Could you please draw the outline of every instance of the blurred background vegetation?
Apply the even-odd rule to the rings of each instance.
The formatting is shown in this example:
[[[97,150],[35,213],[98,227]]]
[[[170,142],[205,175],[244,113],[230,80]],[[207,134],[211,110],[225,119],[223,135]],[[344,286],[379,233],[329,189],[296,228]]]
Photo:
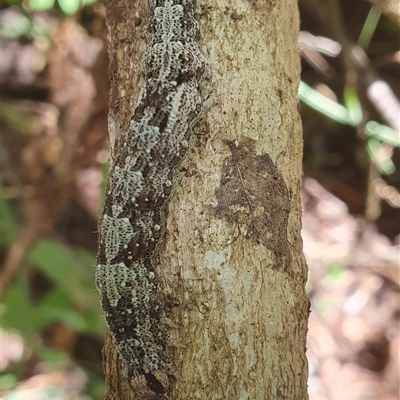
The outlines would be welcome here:
[[[94,270],[97,247],[97,224],[107,171],[108,66],[104,4],[94,0],[6,0],[1,3],[0,18],[1,53],[0,62],[1,96],[0,100],[1,176],[0,276],[1,318],[0,393],[6,399],[101,399],[103,387],[101,349],[105,328],[94,284]],[[398,400],[399,370],[399,319],[400,315],[399,256],[400,187],[399,160],[400,103],[399,66],[400,11],[397,0],[300,0],[301,28],[299,43],[303,72],[298,94],[304,127],[303,238],[310,274],[307,287],[312,303],[308,344],[310,399],[315,400]]]

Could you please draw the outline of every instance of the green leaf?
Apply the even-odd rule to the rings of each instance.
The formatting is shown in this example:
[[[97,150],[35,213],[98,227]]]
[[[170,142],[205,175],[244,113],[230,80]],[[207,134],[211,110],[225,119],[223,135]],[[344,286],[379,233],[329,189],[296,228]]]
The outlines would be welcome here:
[[[31,27],[31,22],[28,17],[22,14],[18,14],[11,22],[6,23],[0,23],[0,36],[9,38],[10,39],[17,39],[28,34]]]
[[[61,351],[42,346],[41,346],[39,350],[40,352],[40,356],[41,360],[50,365],[59,364],[65,366],[69,364],[70,360],[67,354],[66,354]]]
[[[344,92],[344,103],[348,111],[350,120],[352,121],[351,125],[356,126],[360,124],[362,122],[363,116],[361,104],[355,91],[347,87],[345,87]]]
[[[62,393],[62,389],[58,387],[52,386],[40,386],[38,387],[29,388],[23,390],[23,400],[30,399],[36,399],[57,400],[63,400]],[[21,390],[18,389],[7,393],[7,400],[21,400]]]
[[[79,276],[72,272],[71,269],[77,261],[74,258],[72,252],[67,249],[66,247],[55,241],[44,239],[40,239],[30,254],[30,260],[38,266],[39,270],[59,288],[61,288],[67,293],[71,293],[79,284]]]
[[[0,238],[1,236],[0,245],[3,246],[7,246],[11,245],[15,238],[17,234],[17,229],[18,225],[14,216],[11,209],[9,201],[3,197],[3,189],[4,188],[0,187]]]
[[[52,30],[51,23],[46,20],[37,19],[39,20],[33,20],[31,31],[30,29],[29,35],[33,38],[49,38],[51,35]],[[58,111],[55,107],[54,110],[51,109],[54,113],[58,115]]]
[[[11,389],[16,386],[17,382],[18,384],[18,379],[14,374],[8,373],[10,374],[4,374],[0,375],[0,387],[1,391],[6,391]]]
[[[96,291],[98,308],[84,313],[83,316],[86,322],[85,333],[89,333],[94,335],[103,337],[106,331],[106,325],[105,320],[102,313],[100,309],[97,292]]]
[[[395,172],[395,166],[393,162],[390,158],[388,159],[383,159],[379,155],[382,144],[380,141],[374,138],[369,138],[367,142],[367,146],[366,146],[368,154],[369,154],[371,159],[374,163],[381,174],[388,175]]]
[[[28,111],[22,109],[18,106],[10,102],[0,102],[0,120],[7,126],[11,129],[21,134],[29,136],[32,135],[36,135],[40,133],[42,129],[42,122],[39,116],[35,115]]]
[[[104,332],[104,322],[100,317],[101,313],[98,296],[94,281],[95,263],[95,255],[82,249],[77,249],[73,251],[64,245],[56,241],[41,239],[32,251],[30,255],[30,261],[37,265],[38,270],[42,272],[55,286],[55,291],[60,291],[53,300],[46,300],[42,305],[43,309],[39,312],[45,313],[42,317],[49,321],[45,314],[51,315],[51,318],[64,322],[76,330],[99,334]],[[56,304],[56,308],[49,307],[52,303]]]
[[[93,253],[82,248],[75,247],[74,252],[75,256],[79,262],[85,268],[79,268],[79,273],[81,277],[83,284],[90,290],[95,289],[94,278],[95,269],[96,261],[96,257]]]
[[[84,316],[73,310],[61,310],[61,313],[59,310],[58,315],[58,317],[61,322],[68,326],[72,329],[77,332],[86,332],[88,331],[87,326],[86,320],[85,320]]]
[[[30,0],[29,3],[30,6],[33,10],[38,11],[42,11],[51,9],[54,5],[55,4],[55,0]]]
[[[64,14],[68,15],[72,15],[76,13],[79,10],[81,1],[79,0],[58,0],[58,3],[60,7]]]
[[[7,5],[11,5],[9,6],[16,5],[22,5],[20,4],[24,1],[22,0],[7,0]]]
[[[54,240],[40,239],[30,254],[30,260],[37,265],[38,269],[59,288],[70,294],[71,298],[79,302],[84,299],[80,297],[83,291],[95,289],[94,280],[94,270],[95,260],[93,255],[81,249],[75,252],[63,244]]]
[[[328,270],[327,277],[327,281],[330,286],[335,286],[335,285],[342,274],[345,270],[345,268],[340,264],[333,264]]]
[[[356,126],[361,122],[362,116],[361,106],[357,95],[349,89],[345,90],[345,101],[349,108],[347,108],[329,99],[307,85],[303,82],[300,82],[298,93],[298,98],[303,102],[315,110],[340,123],[352,126]],[[373,121],[368,121],[365,126],[365,135],[376,138],[383,142],[395,147],[400,147],[400,133],[390,128]]]
[[[65,293],[59,290],[53,290],[43,299],[37,307],[35,313],[36,325],[41,329],[55,322],[60,322],[70,327],[75,331],[80,331],[84,332],[87,331],[87,324],[84,318],[80,313],[73,309],[69,296]]]
[[[14,283],[7,291],[3,301],[3,306],[1,310],[1,326],[4,328],[10,328],[18,330],[26,336],[29,336],[31,332],[35,332],[35,328],[33,325],[32,305],[28,295],[28,288],[20,282],[23,280],[21,279]]]
[[[368,15],[366,19],[358,40],[358,44],[362,49],[366,50],[368,47],[378,24],[381,14],[382,13],[373,6],[372,6]]]
[[[38,331],[43,329],[52,323],[61,322],[60,314],[65,310],[71,309],[71,302],[69,296],[65,293],[57,289],[55,289],[45,296],[40,303],[36,305],[33,314],[35,321],[35,326]]]
[[[394,147],[400,147],[400,133],[384,125],[382,125],[374,121],[368,121],[365,127],[365,134],[368,136],[373,137]]]
[[[348,125],[355,126],[354,121],[348,110],[343,106],[329,99],[310,87],[308,85],[301,81],[299,85],[298,92],[298,98],[306,104],[315,110],[321,113],[329,118],[334,120],[340,123]]]
[[[104,397],[105,384],[104,379],[94,375],[95,374],[89,374],[90,378],[87,383],[85,390],[85,393],[92,399],[103,399]],[[81,400],[87,399],[87,395]]]

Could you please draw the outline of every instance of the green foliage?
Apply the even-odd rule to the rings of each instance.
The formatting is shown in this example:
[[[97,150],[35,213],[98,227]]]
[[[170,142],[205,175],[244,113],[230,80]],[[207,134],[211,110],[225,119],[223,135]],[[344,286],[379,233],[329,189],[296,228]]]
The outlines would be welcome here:
[[[43,11],[51,9],[55,4],[55,0],[30,0],[29,3],[30,6],[33,10],[38,11]]]
[[[11,210],[10,203],[4,198],[3,191],[2,187],[0,185],[0,234],[1,240],[0,245],[4,246],[8,246],[12,243],[16,236],[17,230],[17,224]]]
[[[386,126],[380,124],[374,121],[368,121],[365,126],[365,132],[367,136],[374,138],[384,143],[386,143],[394,147],[400,147],[400,136],[398,132]]]
[[[13,23],[6,24],[0,21],[0,37],[6,37],[10,39],[18,39],[26,35],[30,30],[32,26],[32,21],[26,16],[21,13],[18,17],[14,19]]]
[[[358,45],[365,50],[367,49],[378,24],[379,20],[380,20],[381,12],[376,9],[375,7],[371,7],[370,11],[366,19],[358,40]]]
[[[346,271],[346,267],[344,265],[340,264],[333,264],[329,266],[326,277],[327,283],[327,285],[331,287],[335,287],[338,281],[341,277],[344,271],[345,272]]]
[[[61,400],[65,399],[65,391],[62,387],[53,385],[54,386],[45,386],[47,385],[41,386],[40,385],[36,387],[31,387],[27,388],[22,391],[18,389],[16,390],[12,390],[7,393],[6,399],[9,400],[34,399],[57,400]]]
[[[18,379],[15,374],[9,373],[4,374],[0,375],[0,387],[2,391],[10,390],[11,388],[15,387],[18,381]]]
[[[15,283],[8,289],[5,297],[3,300],[3,306],[1,312],[1,324],[2,328],[14,329],[25,335],[25,337],[29,336],[36,330],[34,324],[34,318],[31,306],[27,285],[22,280],[20,276]]]
[[[87,385],[85,391],[91,398],[96,399],[103,399],[104,397],[104,380],[100,378],[94,376],[90,376],[90,380],[89,380]],[[87,396],[81,399],[83,400],[87,400]]]
[[[57,3],[62,12],[66,15],[72,15],[76,13],[79,9],[83,7],[92,5],[98,1],[96,0],[57,0]],[[43,11],[48,10],[54,7],[56,2],[55,0],[29,0],[29,4],[31,8],[35,11]]]
[[[12,285],[7,290],[0,309],[0,320],[2,329],[18,331],[30,347],[35,349],[35,353],[44,361],[53,368],[66,368],[66,363],[70,363],[68,356],[58,351],[52,350],[38,344],[32,345],[33,339],[54,323],[61,323],[69,327],[76,332],[103,336],[105,328],[94,283],[94,275],[95,255],[83,249],[68,246],[56,240],[40,239],[27,256],[26,260],[19,270]],[[17,236],[18,224],[14,216],[9,202],[4,197],[0,197],[0,223],[1,245],[8,247],[13,244]],[[3,374],[0,378],[0,388],[8,391],[7,399],[18,399],[20,392],[11,390],[17,385],[19,372]],[[34,297],[31,291],[31,269],[41,273],[46,280],[51,283],[51,288],[42,294],[35,293]],[[91,396],[82,398],[101,398],[104,382],[99,378],[92,378],[86,392]],[[50,387],[39,393],[32,393],[32,397],[37,396],[52,399],[60,398],[62,394],[56,387]]]
[[[40,352],[41,358],[43,361],[48,363],[54,366],[59,365],[66,366],[69,364],[69,360],[68,356],[64,353],[60,351],[41,346],[40,347]]]
[[[68,16],[73,15],[79,11],[82,8],[86,6],[91,6],[99,0],[29,0],[28,3],[30,8],[34,11],[47,11],[52,9],[58,6],[64,15]],[[6,3],[9,6],[22,6],[23,0],[7,0]],[[20,18],[19,23],[30,24],[29,18],[22,16],[25,18]],[[20,31],[22,27],[14,27],[15,31]],[[4,36],[3,34],[0,35]]]
[[[380,156],[382,147],[382,142],[372,136],[367,142],[367,151],[371,159],[375,164],[381,174],[386,175],[390,174],[395,172],[395,166],[391,158],[385,157]]]
[[[37,18],[30,18],[26,15],[21,12],[15,14],[11,22],[7,22],[7,24],[0,22],[0,37],[5,37],[9,39],[16,39],[20,40],[24,39],[28,39],[30,40],[42,37],[49,37],[51,29],[51,25],[48,20]]]
[[[79,0],[58,0],[58,4],[64,14],[68,15],[72,15],[76,13],[79,9],[81,5],[81,1]]]
[[[37,303],[33,302],[29,295],[28,277],[26,272],[22,271],[14,285],[9,288],[3,302],[2,326],[6,328],[14,328],[27,335],[40,331],[54,322],[60,322],[70,327],[75,331],[97,334],[102,334],[104,327],[100,317],[101,313],[98,303],[98,297],[94,284],[94,268],[95,260],[94,255],[80,249],[72,250],[57,241],[40,239],[28,256],[28,263],[32,265],[55,286]]]
[[[39,116],[36,116],[29,112],[21,108],[21,107],[10,102],[0,100],[0,121],[12,130],[22,135],[36,135],[40,133],[42,128],[42,123]]]
[[[316,111],[337,122],[354,126],[354,123],[351,117],[348,109],[324,96],[320,93],[309,86],[305,83],[301,81],[299,85],[298,92],[298,98],[304,103]]]
[[[363,112],[361,103],[356,92],[349,87],[345,87],[343,93],[343,105],[326,97],[303,82],[299,82],[298,97],[303,103],[330,119],[341,124],[348,125],[362,130],[366,137],[366,148],[371,160],[382,174],[390,174],[395,172],[395,165],[390,157],[386,158],[381,156],[383,143],[393,147],[400,147],[400,136],[398,132],[387,126],[381,124],[375,121],[365,121],[363,117]],[[374,34],[381,19],[381,12],[372,6],[358,38],[358,46],[365,50],[368,48]],[[390,21],[386,20],[382,27],[389,29],[392,25]],[[399,34],[399,27],[397,26],[391,33]]]
[[[7,5],[14,6],[20,6],[23,2],[23,0],[7,0],[6,3]]]
[[[28,340],[34,335],[39,333],[49,326],[57,322],[63,323],[76,332],[82,332],[102,336],[105,328],[101,315],[97,292],[94,283],[94,275],[95,255],[83,249],[70,247],[58,241],[49,239],[39,239],[27,257],[26,262],[21,266],[13,283],[8,289],[2,302],[0,313],[2,328],[17,330]],[[0,200],[1,234],[3,246],[11,246],[17,235],[18,225],[12,212],[9,202],[3,196]],[[30,278],[32,268],[41,273],[46,280],[52,284],[51,289],[39,296],[39,300],[34,300],[30,289]]]
[[[316,111],[339,123],[356,127],[362,122],[362,110],[360,102],[356,93],[348,88],[345,88],[344,95],[344,106],[324,96],[320,93],[301,81],[299,85],[298,94],[298,98],[304,103]],[[400,147],[400,136],[398,132],[390,128],[375,121],[367,121],[364,127],[364,134],[370,138],[367,141],[367,151],[374,163],[382,174],[389,174],[395,172],[395,165],[391,159],[383,159],[377,155],[383,142],[393,147]]]
[[[344,100],[345,107],[348,112],[349,121],[352,126],[357,126],[362,123],[363,116],[362,107],[357,95],[354,90],[349,88],[350,87],[345,87],[343,96]]]

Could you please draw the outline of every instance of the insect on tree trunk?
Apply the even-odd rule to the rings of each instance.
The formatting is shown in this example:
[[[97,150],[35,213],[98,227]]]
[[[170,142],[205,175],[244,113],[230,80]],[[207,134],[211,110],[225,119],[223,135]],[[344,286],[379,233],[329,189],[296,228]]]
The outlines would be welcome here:
[[[301,127],[296,96],[300,73],[297,39],[299,20],[296,0],[244,0],[236,2],[229,0],[197,0],[196,11],[201,33],[200,47],[208,66],[208,72],[202,82],[202,95],[213,99],[202,120],[194,129],[198,139],[181,167],[181,179],[166,207],[165,234],[155,256],[160,303],[164,309],[166,325],[169,333],[168,354],[172,367],[169,376],[169,387],[165,395],[174,400],[207,399],[307,400],[307,366],[305,351],[308,311],[308,301],[304,288],[307,276],[306,264],[302,252],[300,195],[302,147]],[[143,81],[141,60],[145,47],[144,37],[148,14],[147,0],[107,0],[107,14],[110,62],[111,93],[109,123],[111,144],[116,143],[132,117],[136,96]],[[148,399],[132,392],[125,377],[112,340],[108,335],[104,351],[104,364],[106,376],[106,399]],[[118,149],[114,147],[111,153],[114,160]],[[142,372],[146,373],[148,366],[144,365]]]

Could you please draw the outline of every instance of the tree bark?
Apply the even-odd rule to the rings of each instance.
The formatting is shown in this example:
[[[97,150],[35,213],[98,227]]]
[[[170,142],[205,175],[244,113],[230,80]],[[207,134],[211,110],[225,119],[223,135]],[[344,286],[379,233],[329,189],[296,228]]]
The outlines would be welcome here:
[[[297,39],[299,24],[296,0],[214,0],[198,0],[197,12],[202,34],[202,50],[209,65],[209,77],[204,85],[204,94],[216,99],[197,129],[200,134],[197,145],[190,154],[182,181],[168,205],[167,233],[161,248],[159,270],[167,316],[171,323],[171,355],[176,380],[170,399],[178,400],[199,399],[270,399],[307,400],[307,366],[305,351],[308,311],[308,300],[304,288],[307,277],[307,268],[302,252],[300,194],[302,150],[302,133],[296,96],[300,73]],[[144,31],[147,18],[147,0],[108,0],[107,9],[111,88],[109,124],[110,137],[114,138],[125,126],[130,118],[141,77],[140,61],[144,48]],[[106,399],[134,399],[119,368],[118,359],[109,336],[105,345]]]

